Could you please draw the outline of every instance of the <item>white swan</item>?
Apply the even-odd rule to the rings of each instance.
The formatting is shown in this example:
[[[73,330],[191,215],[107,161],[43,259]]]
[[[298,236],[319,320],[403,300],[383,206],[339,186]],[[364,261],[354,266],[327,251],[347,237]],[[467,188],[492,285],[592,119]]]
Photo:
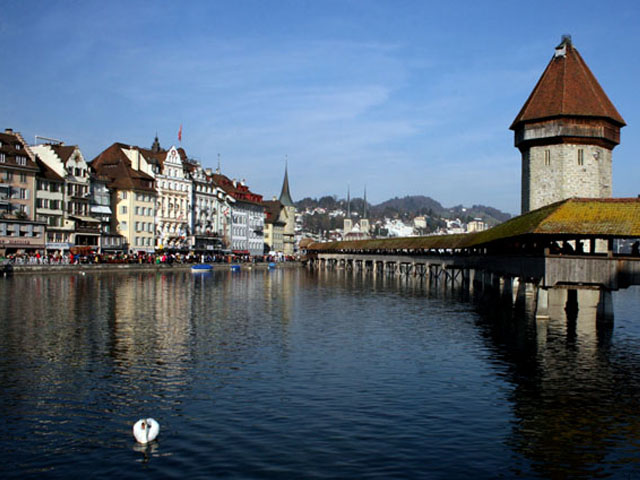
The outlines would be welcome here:
[[[142,444],[146,444],[155,440],[159,433],[160,427],[158,422],[152,418],[145,419],[141,419],[136,422],[133,427],[133,434],[135,438],[138,442]]]

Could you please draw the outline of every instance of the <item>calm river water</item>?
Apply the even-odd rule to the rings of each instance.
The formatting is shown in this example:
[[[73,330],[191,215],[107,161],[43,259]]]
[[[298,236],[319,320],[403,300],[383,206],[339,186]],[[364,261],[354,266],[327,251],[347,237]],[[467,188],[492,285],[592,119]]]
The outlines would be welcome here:
[[[615,323],[597,329],[572,321],[538,322],[512,315],[510,311],[437,292],[416,281],[360,278],[342,272],[314,274],[301,269],[196,275],[189,272],[44,275],[0,279],[0,478],[435,478],[634,478],[640,476],[640,289],[614,293]],[[145,448],[136,444],[130,432],[134,421],[151,415],[162,424],[159,439]]]

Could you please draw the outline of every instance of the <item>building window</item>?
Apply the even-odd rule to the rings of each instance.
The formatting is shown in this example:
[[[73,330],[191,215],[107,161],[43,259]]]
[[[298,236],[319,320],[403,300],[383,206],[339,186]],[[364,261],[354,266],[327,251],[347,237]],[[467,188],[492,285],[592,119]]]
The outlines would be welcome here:
[[[18,165],[22,166],[26,166],[27,160],[26,162],[26,157],[22,156],[16,156],[16,161]]]
[[[4,153],[0,153],[0,163],[5,163],[6,159],[6,157]]]
[[[127,206],[121,206],[121,214],[127,214]]]
[[[20,183],[26,183],[27,181],[27,175],[24,173],[20,173]]]
[[[551,162],[550,155],[550,150],[546,149],[544,153],[544,162],[545,166],[550,166]]]
[[[584,164],[584,151],[583,149],[579,149],[578,152],[578,164],[579,166],[583,166]]]

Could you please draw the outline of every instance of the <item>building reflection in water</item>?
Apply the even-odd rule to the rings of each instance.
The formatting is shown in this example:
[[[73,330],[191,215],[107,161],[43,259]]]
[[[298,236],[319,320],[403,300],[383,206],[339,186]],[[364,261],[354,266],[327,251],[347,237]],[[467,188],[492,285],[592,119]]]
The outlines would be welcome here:
[[[111,318],[113,339],[111,353],[118,373],[128,376],[134,389],[143,389],[145,394],[152,396],[180,390],[189,381],[186,377],[192,354],[190,340],[192,335],[191,314],[191,298],[190,277],[160,273],[142,273],[134,276],[123,276],[115,282],[113,313]],[[151,386],[154,390],[149,390],[145,385]]]
[[[396,387],[406,381],[420,383],[406,392],[422,392],[421,384],[442,361],[426,354],[418,363],[426,368],[412,376],[411,356],[423,353],[432,338],[466,349],[475,344],[481,347],[471,353],[492,377],[490,392],[506,391],[505,413],[511,411],[512,421],[503,437],[513,459],[513,474],[534,472],[544,478],[589,478],[621,471],[626,478],[640,443],[640,326],[635,327],[635,313],[640,305],[640,289],[618,292],[614,295],[631,297],[627,311],[616,306],[616,323],[598,322],[588,309],[557,307],[546,321],[534,319],[531,299],[526,298],[516,307],[500,298],[482,298],[462,289],[446,290],[417,278],[354,275],[346,272],[276,271],[229,272],[224,270],[198,276],[187,272],[128,274],[16,276],[0,283],[0,322],[7,347],[2,356],[2,406],[5,432],[10,442],[23,442],[22,429],[34,432],[41,442],[53,442],[42,464],[50,464],[61,449],[60,443],[69,438],[71,452],[98,429],[130,436],[130,422],[140,414],[162,411],[166,417],[210,412],[216,401],[221,411],[233,412],[239,397],[245,396],[245,405],[281,384],[283,393],[315,389],[308,372],[332,373],[325,378],[354,380],[338,370],[343,364],[330,361],[327,370],[310,368],[342,349],[363,347],[372,356],[345,357],[370,374],[368,386],[377,386],[380,370],[364,368],[377,361],[385,366],[391,357],[397,359],[398,373],[410,372]],[[208,427],[188,418],[183,423],[207,439]],[[454,361],[456,382],[475,377]],[[422,311],[455,313],[435,323]],[[467,358],[467,350],[442,350],[437,353]],[[11,298],[17,292],[29,292],[29,302]],[[367,319],[352,319],[362,304]],[[408,314],[416,322],[406,326],[400,319]],[[455,322],[458,309],[465,315],[466,322]],[[69,423],[75,428],[72,436],[64,428]],[[296,362],[310,353],[310,363]],[[375,398],[388,392],[386,383]],[[351,383],[337,392],[350,392]],[[344,344],[335,340],[348,333]],[[384,296],[393,296],[393,302],[385,302]],[[460,309],[460,300],[471,303]],[[167,447],[160,442],[157,454]]]
[[[443,288],[420,278],[382,275],[376,277],[341,271],[320,271],[313,273],[318,288],[369,290],[382,295],[390,293],[423,296],[444,304],[454,302],[474,302],[478,311],[477,327],[490,355],[489,364],[506,365],[506,379],[513,388],[508,397],[514,417],[511,433],[505,445],[513,451],[514,465],[521,464],[522,468],[512,467],[515,475],[532,470],[543,478],[578,478],[611,477],[619,469],[627,479],[640,445],[640,353],[640,330],[637,337],[616,339],[613,320],[596,320],[596,308],[575,308],[571,293],[565,294],[567,302],[555,302],[548,320],[535,319],[535,305],[532,296],[521,297],[515,306],[510,299],[484,296],[464,288]],[[613,296],[626,296],[625,301],[640,307],[640,288],[616,292]],[[634,322],[619,312],[616,323]]]
[[[536,320],[531,310],[518,311],[508,307],[497,310],[493,307],[481,309],[481,317],[477,324],[488,346],[496,358],[509,365],[509,380],[514,386],[511,401],[515,418],[509,447],[529,461],[536,472],[546,478],[592,478],[603,474],[603,465],[607,466],[607,477],[619,467],[629,469],[629,458],[635,458],[640,441],[640,384],[637,373],[640,366],[640,358],[634,350],[638,347],[615,342],[614,325],[611,321],[596,321],[595,312],[588,309],[576,310],[569,301],[565,308],[556,308],[550,315],[550,320]],[[638,292],[622,291],[618,295],[637,296]]]

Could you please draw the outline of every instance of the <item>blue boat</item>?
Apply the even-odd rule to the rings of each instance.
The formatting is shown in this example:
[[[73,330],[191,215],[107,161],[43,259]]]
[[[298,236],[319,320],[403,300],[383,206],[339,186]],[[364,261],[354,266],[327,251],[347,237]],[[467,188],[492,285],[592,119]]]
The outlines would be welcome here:
[[[241,269],[240,265],[233,265],[230,267],[232,272],[239,272]]]
[[[210,272],[213,268],[211,265],[207,264],[196,264],[191,267],[192,274],[193,273],[205,273]]]
[[[270,262],[268,265],[269,270],[270,269],[272,269],[276,268],[276,264],[274,262]]]

